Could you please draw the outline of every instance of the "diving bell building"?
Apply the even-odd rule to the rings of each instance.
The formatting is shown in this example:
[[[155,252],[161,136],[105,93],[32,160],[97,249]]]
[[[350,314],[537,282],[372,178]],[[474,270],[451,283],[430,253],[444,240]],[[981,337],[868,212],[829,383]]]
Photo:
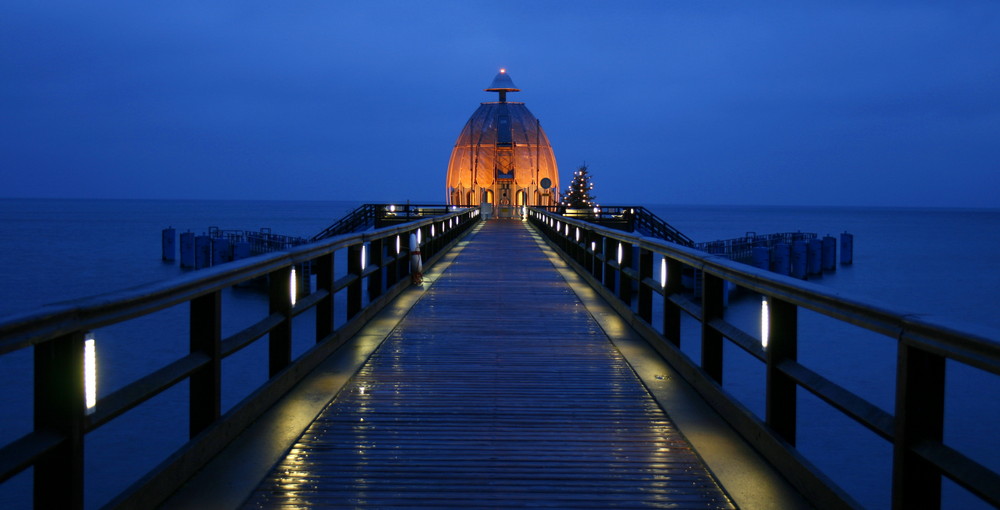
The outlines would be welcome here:
[[[497,217],[513,217],[519,215],[522,206],[557,205],[559,201],[559,181],[556,160],[548,139],[539,122],[521,102],[507,102],[506,93],[520,91],[502,68],[486,91],[498,93],[498,101],[481,103],[463,128],[453,149],[449,163],[446,180],[447,204],[456,206],[491,207]]]

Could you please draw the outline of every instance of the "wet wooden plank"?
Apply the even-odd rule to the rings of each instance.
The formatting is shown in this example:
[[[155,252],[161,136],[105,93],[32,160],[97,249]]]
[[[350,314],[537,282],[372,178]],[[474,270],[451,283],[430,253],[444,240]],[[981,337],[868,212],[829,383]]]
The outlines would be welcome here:
[[[245,508],[401,508],[564,507],[587,508],[734,508],[726,495],[554,268],[520,222],[488,222],[347,386],[312,425],[246,503]]]

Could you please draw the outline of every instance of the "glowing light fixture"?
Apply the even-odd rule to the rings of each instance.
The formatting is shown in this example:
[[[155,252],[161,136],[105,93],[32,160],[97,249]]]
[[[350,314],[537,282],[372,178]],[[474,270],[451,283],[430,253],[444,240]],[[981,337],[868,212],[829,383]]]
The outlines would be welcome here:
[[[623,246],[620,242],[618,245],[617,254],[617,261],[619,265],[621,265],[623,257]]]
[[[289,278],[289,284],[290,302],[292,306],[295,306],[297,297],[297,281],[296,270],[292,266]]]
[[[580,236],[580,228],[576,226],[575,237],[576,242],[579,242]]]
[[[769,318],[768,299],[765,295],[762,299],[761,310],[761,340],[762,346],[765,350],[768,346],[769,330]]]
[[[421,243],[422,232],[418,229],[416,232],[417,245],[419,246]]]
[[[667,262],[665,258],[661,258],[660,276],[661,284],[661,288],[665,288],[667,281]]]
[[[360,261],[361,271],[364,271],[366,268],[367,257],[366,256],[366,245],[362,244],[361,248],[360,257]]]
[[[96,345],[93,333],[85,333],[84,350],[84,377],[85,401],[87,412],[90,413],[96,405],[97,385]]]
[[[400,241],[400,237],[401,236],[397,235],[395,241],[395,246],[396,248],[395,253],[398,254],[400,253],[401,247]]]
[[[394,205],[390,205],[389,207],[389,211],[391,212],[395,212],[396,208],[396,206]]]
[[[596,241],[592,241],[591,246],[591,251],[596,253]]]
[[[430,230],[430,234],[432,238],[436,235],[435,232],[435,226],[432,222]]]

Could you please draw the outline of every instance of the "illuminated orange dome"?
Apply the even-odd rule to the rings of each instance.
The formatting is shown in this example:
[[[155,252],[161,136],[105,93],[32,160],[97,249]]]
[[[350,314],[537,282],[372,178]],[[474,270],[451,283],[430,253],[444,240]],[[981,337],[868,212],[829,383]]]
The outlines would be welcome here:
[[[548,139],[539,122],[521,102],[506,102],[506,93],[519,91],[505,70],[501,70],[486,91],[498,92],[500,101],[482,103],[463,128],[453,149],[447,172],[446,184],[447,202],[452,205],[475,206],[486,203],[493,205],[499,217],[516,215],[514,208],[525,205],[554,205],[558,203],[558,170],[554,154]]]

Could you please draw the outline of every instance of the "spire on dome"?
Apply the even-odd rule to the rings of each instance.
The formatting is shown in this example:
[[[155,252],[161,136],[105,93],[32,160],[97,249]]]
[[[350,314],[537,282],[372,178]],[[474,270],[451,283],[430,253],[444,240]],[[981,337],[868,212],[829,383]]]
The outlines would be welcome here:
[[[506,93],[520,91],[513,82],[509,75],[506,73],[506,69],[502,68],[493,80],[489,87],[484,91],[498,92],[500,102],[506,102]]]

